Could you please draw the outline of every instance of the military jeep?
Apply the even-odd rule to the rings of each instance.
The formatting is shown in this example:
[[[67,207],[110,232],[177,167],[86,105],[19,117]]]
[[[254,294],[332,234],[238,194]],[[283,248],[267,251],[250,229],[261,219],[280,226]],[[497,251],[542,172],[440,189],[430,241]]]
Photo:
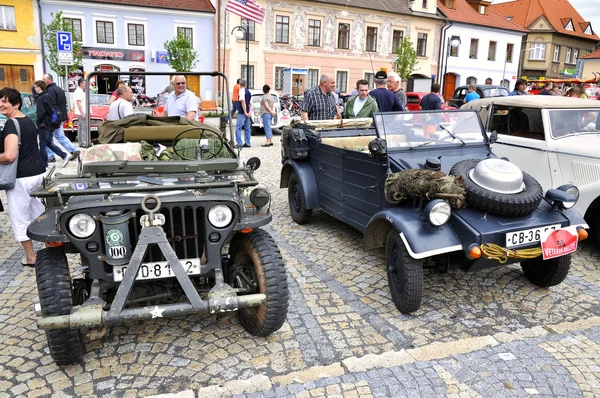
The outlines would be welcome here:
[[[430,268],[443,273],[451,267],[467,270],[476,270],[519,262],[526,278],[537,286],[548,287],[561,283],[569,272],[571,256],[579,240],[586,238],[588,225],[574,209],[579,193],[577,186],[568,184],[543,192],[539,182],[506,159],[498,159],[492,152],[477,111],[454,110],[401,113],[378,113],[364,125],[360,119],[308,122],[283,131],[281,187],[288,189],[289,216],[298,224],[309,224],[314,211],[319,209],[363,233],[364,249],[386,248],[388,282],[392,300],[401,313],[410,313],[418,310],[422,302],[424,269]]]
[[[58,365],[67,365],[80,361],[84,350],[80,329],[93,329],[126,322],[201,313],[219,315],[228,311],[237,311],[242,325],[253,336],[266,336],[278,330],[285,322],[288,305],[288,291],[286,271],[280,252],[271,236],[259,228],[271,222],[270,194],[253,176],[261,162],[255,157],[241,164],[240,151],[232,149],[233,135],[231,128],[229,141],[217,128],[179,118],[158,118],[140,115],[100,125],[100,142],[85,151],[76,175],[49,175],[33,196],[45,199],[47,210],[29,226],[28,235],[35,240],[45,242],[47,247],[37,253],[36,272],[39,300],[35,305],[38,327],[45,330],[51,355]],[[69,264],[68,253],[79,254],[77,264]],[[218,77],[226,80],[225,76],[217,72],[200,74]],[[81,277],[70,277],[74,269]],[[154,145],[163,149],[154,153]],[[161,160],[166,153],[171,160]]]

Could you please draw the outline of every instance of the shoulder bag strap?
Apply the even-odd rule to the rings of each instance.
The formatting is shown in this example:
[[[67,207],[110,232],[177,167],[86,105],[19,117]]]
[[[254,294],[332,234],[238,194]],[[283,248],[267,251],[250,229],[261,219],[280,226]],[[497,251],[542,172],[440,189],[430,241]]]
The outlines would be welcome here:
[[[20,125],[17,119],[18,118],[11,118],[11,121],[12,119],[14,124],[17,132],[18,138],[18,145],[20,148],[21,142],[21,136]]]
[[[123,102],[122,100],[118,105],[118,109],[117,107],[119,119],[121,119],[122,118],[120,113],[120,109],[121,105]]]

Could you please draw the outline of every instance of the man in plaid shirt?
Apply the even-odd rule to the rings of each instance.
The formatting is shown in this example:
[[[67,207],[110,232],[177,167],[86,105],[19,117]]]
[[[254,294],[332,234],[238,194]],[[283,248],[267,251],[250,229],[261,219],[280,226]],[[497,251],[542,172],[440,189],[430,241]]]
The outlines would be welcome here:
[[[307,91],[304,97],[304,102],[302,108],[302,120],[322,120],[341,119],[341,114],[337,106],[333,93],[335,86],[335,81],[332,75],[328,73],[326,73],[321,76],[319,86],[313,88]]]

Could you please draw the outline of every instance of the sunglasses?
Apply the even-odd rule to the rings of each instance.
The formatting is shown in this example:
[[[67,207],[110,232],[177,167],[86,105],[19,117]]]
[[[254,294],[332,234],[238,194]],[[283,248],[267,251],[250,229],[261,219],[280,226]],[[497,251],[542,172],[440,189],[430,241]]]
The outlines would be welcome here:
[[[186,82],[176,82],[175,85],[186,85]]]

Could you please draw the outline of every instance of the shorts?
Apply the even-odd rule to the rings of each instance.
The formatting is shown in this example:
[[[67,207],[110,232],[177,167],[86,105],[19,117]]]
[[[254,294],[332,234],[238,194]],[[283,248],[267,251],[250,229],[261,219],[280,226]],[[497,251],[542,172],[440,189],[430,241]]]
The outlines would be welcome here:
[[[46,210],[40,199],[31,197],[30,194],[42,184],[44,174],[40,174],[35,176],[16,178],[15,188],[6,191],[8,209],[14,236],[18,242],[31,240],[27,235],[27,229],[30,223]]]

